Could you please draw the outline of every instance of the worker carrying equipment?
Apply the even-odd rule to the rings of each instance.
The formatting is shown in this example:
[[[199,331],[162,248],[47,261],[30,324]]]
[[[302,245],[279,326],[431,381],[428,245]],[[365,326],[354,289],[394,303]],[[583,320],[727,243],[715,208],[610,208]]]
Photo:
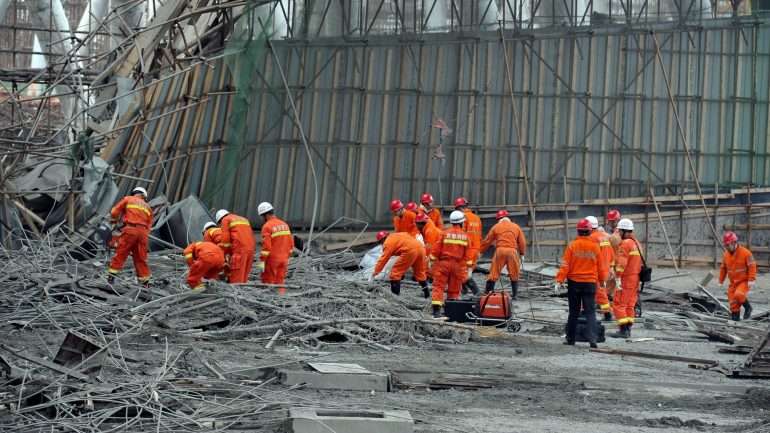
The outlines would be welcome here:
[[[224,209],[221,209],[216,212],[216,219],[222,234],[219,246],[225,251],[229,251],[229,258],[228,262],[230,267],[228,278],[228,282],[233,283],[243,283],[247,282],[253,264],[256,246],[255,238],[249,221],[245,218],[232,213]]]
[[[564,252],[559,272],[556,277],[556,287],[567,283],[567,290],[569,310],[565,345],[575,345],[578,318],[583,310],[587,321],[587,338],[591,347],[596,347],[596,337],[595,294],[597,283],[606,280],[608,271],[600,257],[600,249],[598,244],[590,238],[591,224],[587,219],[582,219],[576,224],[577,236],[567,247]]]
[[[423,291],[427,291],[427,264],[425,261],[424,248],[422,244],[408,233],[399,233],[387,234],[387,232],[381,232],[377,234],[378,242],[383,243],[383,252],[376,264],[370,279],[371,282],[384,268],[392,256],[399,257],[391,271],[389,276],[391,291],[394,295],[400,295],[401,282],[407,270],[412,269],[414,277],[423,289]]]
[[[724,285],[725,279],[729,277],[730,282],[727,291],[732,320],[737,321],[741,319],[740,312],[742,306],[744,309],[744,319],[751,318],[752,308],[748,299],[748,293],[754,288],[756,281],[757,265],[750,250],[743,246],[738,244],[738,236],[733,232],[726,232],[723,236],[723,244],[726,250],[723,255],[719,279],[720,285]]]
[[[499,210],[496,215],[498,221],[490,230],[480,246],[480,253],[483,253],[492,246],[496,247],[486,284],[486,293],[493,291],[496,283],[500,276],[502,269],[506,266],[511,283],[511,298],[516,299],[522,257],[526,254],[526,239],[519,225],[511,221],[506,210]]]
[[[432,195],[428,193],[423,193],[420,200],[421,203],[420,210],[428,216],[428,217],[438,229],[443,230],[444,223],[443,222],[441,212],[439,209],[433,207],[434,200]]]
[[[604,320],[609,321],[612,319],[610,302],[606,287],[609,280],[614,280],[614,250],[610,242],[610,235],[599,229],[598,219],[592,215],[585,218],[591,223],[591,232],[590,237],[600,246],[600,259],[603,261],[609,272],[606,280],[600,281],[597,287],[595,299],[600,311],[604,314]]]
[[[463,197],[459,197],[454,200],[455,209],[464,213],[465,221],[462,228],[468,233],[471,262],[467,271],[467,279],[463,284],[463,288],[464,292],[471,291],[475,295],[479,293],[478,287],[472,277],[472,273],[479,258],[482,236],[482,226],[480,218],[468,208],[469,202]]]
[[[268,284],[284,284],[288,268],[289,258],[294,248],[294,238],[287,223],[275,216],[273,206],[267,202],[263,202],[258,205],[258,212],[264,221],[261,232],[262,240],[262,248],[260,254],[260,262],[263,269],[261,277],[262,282]],[[279,293],[283,294],[285,291],[285,287],[279,287]]]
[[[143,187],[137,187],[132,190],[132,195],[125,197],[112,208],[110,214],[114,226],[122,219],[122,229],[118,241],[116,253],[110,261],[107,278],[109,283],[113,283],[116,275],[121,271],[128,256],[132,257],[136,273],[137,279],[142,286],[149,287],[151,273],[147,263],[148,255],[149,235],[153,220],[152,208],[146,203],[147,193]]]
[[[395,199],[391,201],[390,207],[393,217],[394,232],[403,232],[408,233],[414,237],[416,237],[419,232],[415,223],[416,213],[413,211],[406,209],[400,200]]]
[[[613,312],[619,328],[619,332],[610,334],[611,337],[620,338],[630,338],[635,316],[635,307],[637,302],[640,279],[640,272],[642,268],[641,248],[633,233],[634,227],[633,222],[629,219],[623,218],[616,225],[622,240],[615,259],[615,272],[617,277],[615,293],[613,301]]]
[[[184,251],[184,256],[190,269],[188,274],[187,283],[194,291],[202,291],[206,288],[203,279],[216,279],[223,270],[225,263],[225,256],[221,248],[212,242],[202,241],[189,244]]]
[[[444,304],[444,292],[447,291],[446,298],[452,300],[459,299],[463,282],[467,280],[467,271],[472,263],[472,253],[469,236],[462,227],[465,220],[465,214],[457,209],[450,214],[450,222],[453,226],[443,232],[439,240],[431,249],[430,260],[435,263],[432,268],[433,281],[432,300],[433,317],[440,317],[442,308]]]

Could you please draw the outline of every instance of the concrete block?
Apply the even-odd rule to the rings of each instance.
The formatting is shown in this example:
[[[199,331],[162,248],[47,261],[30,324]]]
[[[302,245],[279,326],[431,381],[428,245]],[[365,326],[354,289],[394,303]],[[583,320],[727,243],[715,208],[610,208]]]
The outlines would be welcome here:
[[[414,422],[409,412],[401,410],[385,411],[351,410],[338,410],[307,408],[290,408],[289,415],[290,431],[294,433],[327,433],[331,432],[340,433],[414,433]]]
[[[352,390],[370,391],[371,390],[383,392],[389,391],[389,374],[372,372],[364,374],[360,373],[319,373],[314,371],[298,370],[280,370],[281,381],[285,385],[295,385],[305,383],[309,388],[320,389],[329,389]]]

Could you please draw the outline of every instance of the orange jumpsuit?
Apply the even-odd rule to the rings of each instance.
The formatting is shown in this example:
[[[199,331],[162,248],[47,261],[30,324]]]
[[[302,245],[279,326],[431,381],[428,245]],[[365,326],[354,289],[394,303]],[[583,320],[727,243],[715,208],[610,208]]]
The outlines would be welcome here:
[[[464,212],[466,220],[463,225],[463,228],[468,235],[470,244],[469,245],[471,252],[471,263],[468,267],[475,268],[479,255],[482,237],[482,224],[479,217],[469,209],[465,209]]]
[[[756,280],[757,267],[752,254],[747,248],[739,245],[733,253],[726,251],[724,252],[720,272],[719,282],[722,284],[727,276],[731,281],[727,292],[731,313],[739,313],[742,305],[746,302],[749,289],[748,282]]]
[[[598,230],[594,230],[590,236],[600,246],[600,258],[608,269],[612,269],[614,266],[614,251],[610,242],[610,235],[603,231]],[[603,281],[600,281],[597,287],[595,298],[595,300],[601,311],[606,313],[610,312],[611,308],[606,287],[607,280]]]
[[[229,267],[228,258],[230,253],[229,248],[224,248],[222,245],[222,232],[221,228],[217,227],[212,227],[205,231],[202,241],[211,242],[219,246],[222,250],[225,255],[225,261],[223,273],[226,278],[229,279]]]
[[[287,273],[289,258],[294,247],[294,238],[287,223],[274,216],[270,216],[268,220],[264,223],[261,230],[262,240],[262,249],[260,253],[260,259],[266,264],[261,276],[261,282],[269,284],[283,284]]]
[[[409,210],[404,210],[401,216],[396,216],[393,218],[394,232],[405,232],[410,234],[415,238],[419,232],[415,221],[416,217],[416,213]]]
[[[440,239],[442,234],[442,230],[435,225],[432,220],[428,220],[423,228],[422,232],[423,240],[425,244],[426,255],[429,256],[431,253],[432,248]]]
[[[191,243],[184,251],[184,255],[188,265],[190,268],[187,280],[188,285],[194,289],[203,287],[202,278],[211,279],[217,278],[224,268],[225,260],[224,253],[221,248],[211,242],[204,241]]]
[[[619,326],[634,324],[635,313],[634,308],[637,301],[640,280],[639,275],[642,264],[641,256],[636,241],[632,238],[627,238],[622,241],[619,248],[619,253],[616,257],[616,274],[621,280],[621,287],[617,288],[613,302],[613,313]]]
[[[598,244],[588,236],[579,236],[569,244],[564,252],[559,272],[557,274],[556,281],[562,283],[568,280],[576,282],[593,283],[606,279],[609,271],[600,257],[601,253]]]
[[[433,223],[437,228],[443,229],[443,222],[441,212],[438,208],[431,208],[429,212],[424,205],[420,205],[420,209],[423,213],[427,215],[428,217]]]
[[[115,275],[121,271],[128,256],[132,256],[137,277],[140,282],[149,281],[151,272],[147,264],[148,252],[148,240],[153,218],[151,207],[139,196],[126,196],[111,209],[111,219],[116,222],[121,216],[124,226],[118,241],[117,250],[109,265],[108,272]]]
[[[518,281],[520,269],[520,256],[526,254],[526,240],[520,226],[507,218],[503,218],[491,228],[480,247],[480,252],[484,253],[490,246],[495,245],[495,251],[487,280],[490,281],[498,281],[503,267],[507,267],[509,276],[512,281]]]
[[[399,257],[392,269],[389,276],[389,281],[400,281],[404,276],[407,270],[412,269],[415,278],[418,282],[427,281],[427,263],[425,262],[424,249],[422,244],[408,233],[391,233],[385,240],[383,246],[383,252],[376,264],[374,270],[374,275],[379,274],[393,255]]]
[[[442,233],[440,240],[431,248],[431,260],[435,262],[432,269],[433,277],[432,304],[440,306],[444,304],[444,291],[447,290],[447,299],[459,299],[463,283],[467,278],[467,269],[472,263],[472,251],[470,247],[470,240],[468,234],[460,226],[453,226]]]
[[[256,246],[256,242],[249,221],[245,218],[231,213],[224,216],[220,222],[220,227],[222,230],[222,236],[220,246],[224,251],[230,250],[230,272],[228,278],[228,282],[233,283],[243,283],[247,282],[253,263]]]

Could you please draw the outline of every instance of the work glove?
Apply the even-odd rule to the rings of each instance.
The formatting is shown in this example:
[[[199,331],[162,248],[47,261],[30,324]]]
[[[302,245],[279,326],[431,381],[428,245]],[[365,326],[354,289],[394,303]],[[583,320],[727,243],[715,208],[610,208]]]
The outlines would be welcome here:
[[[257,265],[257,270],[261,272],[264,272],[265,268],[265,262],[263,261],[259,261]]]
[[[559,295],[561,291],[563,284],[558,282],[555,282],[553,286],[553,290],[555,295]]]
[[[467,276],[470,277],[471,277],[471,276],[473,272],[473,267],[468,267],[467,270]]]
[[[754,289],[755,285],[756,285],[756,281],[750,281],[748,282],[748,286],[750,289]]]
[[[369,276],[367,281],[370,283],[372,283],[374,280],[375,274],[370,274],[370,276]]]

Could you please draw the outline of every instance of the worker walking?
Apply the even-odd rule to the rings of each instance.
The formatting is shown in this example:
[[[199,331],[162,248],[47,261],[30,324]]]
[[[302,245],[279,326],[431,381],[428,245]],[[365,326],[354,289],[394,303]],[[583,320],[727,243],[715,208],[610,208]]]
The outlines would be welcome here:
[[[377,241],[383,244],[383,252],[376,264],[373,273],[370,277],[370,282],[382,271],[391,257],[396,256],[398,258],[391,271],[389,276],[391,292],[396,295],[400,295],[401,289],[401,281],[408,269],[412,269],[414,277],[422,288],[424,297],[427,297],[428,293],[427,280],[427,263],[425,262],[424,245],[408,233],[394,233],[390,234],[385,231],[379,231],[376,236]]]
[[[733,232],[726,232],[723,236],[723,244],[726,250],[723,254],[719,280],[720,285],[724,285],[725,278],[729,277],[730,282],[727,292],[731,314],[731,319],[739,322],[741,306],[744,308],[744,319],[748,319],[751,317],[752,309],[748,299],[748,292],[755,287],[757,268],[756,263],[750,250],[745,247],[738,244],[738,236]]]
[[[184,251],[184,256],[190,269],[188,274],[187,283],[192,290],[198,292],[202,291],[206,288],[203,279],[217,279],[224,268],[225,262],[225,255],[221,248],[212,242],[204,241],[189,244]]]
[[[404,205],[399,199],[395,199],[390,202],[390,207],[393,218],[394,232],[403,232],[408,233],[414,237],[416,237],[419,232],[416,226],[415,220],[417,214],[413,211],[405,209]]]
[[[590,237],[600,246],[600,258],[604,263],[605,267],[609,270],[607,279],[603,281],[599,281],[596,292],[595,300],[600,310],[604,315],[604,321],[612,321],[611,307],[610,302],[606,288],[608,281],[614,280],[614,262],[615,258],[614,251],[610,242],[610,235],[599,229],[598,219],[592,215],[585,218],[590,222],[592,230]]]
[[[508,210],[499,210],[496,215],[497,222],[490,230],[480,246],[480,253],[484,253],[489,247],[494,246],[495,251],[486,284],[486,292],[488,293],[494,290],[495,285],[500,276],[502,269],[506,266],[511,283],[512,298],[515,299],[517,294],[521,263],[526,251],[526,240],[520,226],[510,220]]]
[[[116,275],[122,270],[125,262],[129,255],[132,257],[138,282],[148,288],[151,274],[147,263],[148,255],[149,235],[153,220],[152,210],[146,201],[148,192],[142,187],[135,187],[132,191],[130,196],[126,196],[111,209],[111,219],[113,224],[117,224],[122,217],[123,226],[118,240],[116,253],[109,264],[107,280],[112,284]]]
[[[451,227],[443,232],[439,240],[431,249],[430,260],[434,263],[432,267],[433,281],[432,302],[433,317],[439,318],[444,304],[444,291],[447,290],[447,299],[459,299],[463,282],[467,280],[467,271],[472,263],[472,252],[469,236],[462,227],[466,218],[462,211],[456,210],[450,214]]]
[[[463,229],[468,233],[471,262],[467,271],[467,279],[463,284],[463,288],[466,293],[469,289],[474,295],[479,293],[478,287],[472,277],[473,270],[474,270],[478,260],[482,237],[482,226],[480,218],[468,208],[469,202],[463,197],[457,197],[454,202],[455,210],[463,212],[465,219]]]
[[[284,284],[288,268],[289,259],[294,247],[294,238],[287,223],[275,216],[273,206],[268,202],[263,202],[258,205],[258,214],[262,217],[264,222],[261,230],[262,242],[262,248],[260,254],[260,260],[258,267],[262,270],[261,281],[267,284]],[[285,288],[280,288],[280,292],[285,291]]]
[[[249,221],[245,218],[232,213],[225,209],[221,209],[217,211],[215,216],[221,230],[221,241],[219,245],[224,250],[229,252],[229,261],[230,270],[228,278],[228,282],[233,283],[243,283],[247,282],[253,264],[256,244],[255,238]]]
[[[420,209],[423,213],[427,215],[428,217],[438,229],[443,230],[443,226],[444,226],[442,217],[441,212],[439,209],[433,207],[434,200],[432,195],[428,193],[423,193],[420,200],[421,204]]]
[[[617,227],[622,240],[616,258],[615,272],[617,276],[615,294],[613,301],[613,312],[619,328],[619,332],[610,334],[611,337],[620,338],[630,338],[635,316],[635,306],[637,302],[640,279],[640,273],[642,268],[641,249],[633,234],[634,226],[630,219],[624,218],[619,221]]]
[[[577,224],[577,238],[570,242],[564,252],[560,269],[556,277],[556,290],[567,281],[567,289],[569,310],[565,345],[575,345],[577,325],[579,314],[583,311],[587,321],[587,338],[591,347],[596,348],[596,337],[595,293],[598,282],[606,280],[608,271],[600,256],[600,249],[598,244],[590,238],[591,224],[587,219],[581,219]]]

